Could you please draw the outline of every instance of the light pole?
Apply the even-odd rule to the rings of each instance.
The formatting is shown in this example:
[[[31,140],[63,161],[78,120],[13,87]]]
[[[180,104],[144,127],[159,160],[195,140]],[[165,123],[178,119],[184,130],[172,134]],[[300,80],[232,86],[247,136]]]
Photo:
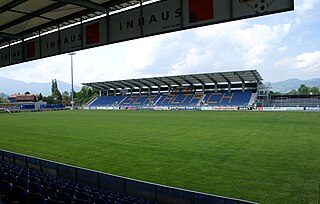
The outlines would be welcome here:
[[[72,110],[74,110],[74,95],[73,80],[73,55],[77,55],[76,54],[75,52],[72,52],[68,54],[71,56],[71,100]]]

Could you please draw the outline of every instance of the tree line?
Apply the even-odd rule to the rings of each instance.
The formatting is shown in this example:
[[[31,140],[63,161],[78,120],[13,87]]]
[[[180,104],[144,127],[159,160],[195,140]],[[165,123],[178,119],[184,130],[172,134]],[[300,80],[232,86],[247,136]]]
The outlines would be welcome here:
[[[58,87],[57,80],[53,78],[51,88],[51,95],[49,96],[43,97],[41,93],[36,95],[36,96],[39,102],[40,101],[47,102],[49,104],[62,103],[66,105],[70,105],[71,101],[71,92],[65,91],[62,93],[60,92]],[[99,94],[98,90],[92,88],[88,86],[83,86],[79,92],[73,92],[74,98],[74,102],[79,105],[87,103],[88,101]]]
[[[320,94],[320,90],[319,88],[315,86],[311,87],[306,86],[305,84],[301,84],[299,88],[295,89],[293,89],[287,93],[274,92],[270,92],[270,95],[280,95],[284,94],[293,95],[318,95]]]
[[[41,101],[46,102],[49,104],[61,104],[70,105],[71,103],[71,92],[65,91],[62,94],[59,90],[58,85],[56,78],[52,80],[51,91],[51,95],[47,96],[43,96],[42,93],[36,94],[35,95],[35,101]],[[95,96],[99,94],[98,90],[96,90],[88,86],[83,86],[79,92],[74,92],[74,101],[77,105],[81,105],[86,103]],[[3,93],[0,93],[0,103],[9,103],[8,96]],[[27,94],[31,94],[28,91],[24,93]]]

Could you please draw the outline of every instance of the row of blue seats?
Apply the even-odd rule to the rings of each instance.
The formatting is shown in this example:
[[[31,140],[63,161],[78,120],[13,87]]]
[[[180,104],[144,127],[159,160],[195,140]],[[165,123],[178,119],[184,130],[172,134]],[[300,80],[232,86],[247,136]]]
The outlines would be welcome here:
[[[97,97],[89,106],[93,107],[102,106],[146,106],[150,105],[165,106],[196,106],[201,104],[205,105],[214,106],[242,106],[248,105],[251,97],[252,93],[251,91],[236,91],[232,92],[222,92],[214,93],[216,92],[200,93],[175,93],[163,95],[159,94],[155,95],[142,95],[120,96],[105,96]]]
[[[15,203],[24,204],[99,204],[109,204],[107,203],[116,204],[153,204],[150,202],[133,197],[117,193],[85,184],[78,183],[78,182],[53,176],[34,170],[22,167],[20,167],[10,163],[0,162],[0,167],[1,171],[0,176],[0,186],[1,202],[5,204]]]

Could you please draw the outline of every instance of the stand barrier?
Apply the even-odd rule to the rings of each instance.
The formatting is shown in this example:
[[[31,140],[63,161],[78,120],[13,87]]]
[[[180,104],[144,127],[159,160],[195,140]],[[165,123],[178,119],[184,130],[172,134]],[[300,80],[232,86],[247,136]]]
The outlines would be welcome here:
[[[236,199],[191,191],[147,182],[127,178],[105,173],[77,167],[60,163],[16,153],[4,150],[0,150],[0,159],[1,161],[13,163],[20,166],[36,170],[55,176],[73,180],[79,182],[110,190],[115,192],[124,194],[159,203],[174,204],[249,204],[256,204],[253,202]]]

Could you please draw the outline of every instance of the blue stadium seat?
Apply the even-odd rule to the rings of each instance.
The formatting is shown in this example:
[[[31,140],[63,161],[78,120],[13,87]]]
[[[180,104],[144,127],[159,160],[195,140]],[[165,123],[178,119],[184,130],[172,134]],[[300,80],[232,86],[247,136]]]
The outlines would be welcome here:
[[[125,96],[99,96],[101,97],[97,97],[90,105],[91,107],[100,106],[111,106],[115,105],[120,104],[121,101],[124,100]]]
[[[76,190],[74,198],[79,199],[90,201],[90,197],[87,193],[83,192],[77,192]]]
[[[95,204],[107,204],[107,202],[101,197],[99,197],[91,196],[91,202]]]
[[[116,193],[85,184],[81,184],[75,181],[70,180],[53,176],[47,174],[24,168],[0,161],[1,172],[8,172],[8,174],[4,174],[3,178],[7,179],[7,175],[11,181],[17,177],[14,175],[18,175],[17,182],[18,186],[13,186],[6,180],[2,180],[0,184],[1,199],[6,202],[5,204],[13,203],[22,204],[78,204],[89,204],[87,203],[98,204],[112,203],[119,204],[132,204],[147,203],[149,202],[140,201],[139,199]],[[27,181],[29,177],[34,177],[33,181],[39,181],[39,183]],[[28,182],[26,186],[26,181]],[[50,187],[55,187],[55,189]],[[51,186],[47,187],[47,185]]]
[[[75,198],[73,203],[76,204],[90,204],[90,202],[86,200],[79,199]]]
[[[32,193],[41,193],[41,188],[39,184],[34,182],[29,182],[29,184],[28,191]]]
[[[40,180],[39,183],[40,186],[45,187],[49,187],[49,183],[45,180]]]
[[[55,200],[50,198],[47,199],[47,204],[65,204],[65,202],[57,200]]]
[[[37,177],[35,176],[29,176],[28,178],[29,182],[38,183],[39,181]]]
[[[1,180],[0,183],[0,189],[1,201],[3,201],[5,203],[9,203],[9,202],[11,198],[11,190],[12,192],[11,184],[9,182],[5,180]]]
[[[51,188],[55,190],[56,191],[62,192],[61,191],[61,186],[56,183],[50,183],[49,187],[50,185],[50,189]]]
[[[10,184],[15,185],[16,185],[17,181],[16,175],[15,177],[14,175],[10,173],[10,174],[7,175],[6,179]]]
[[[0,180],[5,180],[6,178],[6,173],[5,172],[1,170],[0,173]]]
[[[13,186],[12,191],[12,197],[11,202],[14,203],[23,204],[27,204],[28,202],[28,196],[26,191],[23,187],[17,186]]]
[[[24,188],[24,189],[28,189],[28,181],[24,178],[19,177],[17,180],[17,186],[20,186]]]
[[[28,200],[29,204],[46,204],[46,200],[42,194],[38,193],[34,193],[28,192]]]
[[[72,197],[75,196],[75,192],[72,188],[68,187],[69,188],[65,188],[64,191],[64,192],[68,194]]]
[[[206,95],[203,99],[204,103],[210,106],[243,106],[248,105],[251,97],[252,93],[251,91],[235,91],[231,92],[210,92],[206,93]]]
[[[51,188],[46,187],[42,187],[42,193],[45,198],[57,199],[56,198],[56,194],[55,190],[54,190]]]
[[[57,192],[57,197],[56,199],[60,201],[62,201],[66,204],[72,204],[73,200],[73,198],[67,193],[61,192]]]

